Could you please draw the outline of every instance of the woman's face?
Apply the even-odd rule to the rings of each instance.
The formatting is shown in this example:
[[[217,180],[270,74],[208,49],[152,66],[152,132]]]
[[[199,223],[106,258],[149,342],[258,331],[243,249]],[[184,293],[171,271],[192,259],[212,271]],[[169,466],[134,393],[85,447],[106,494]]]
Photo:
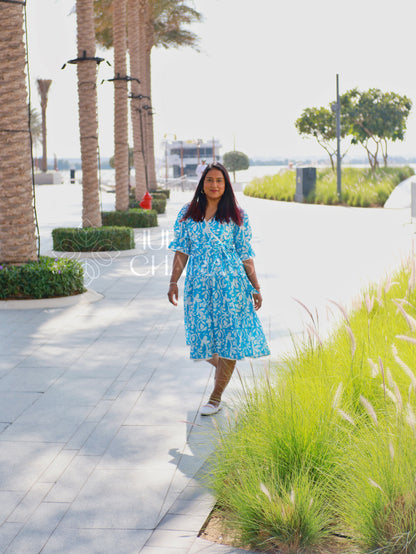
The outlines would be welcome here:
[[[219,201],[223,195],[225,190],[225,180],[222,172],[218,169],[213,168],[209,170],[205,177],[203,186],[203,190],[208,200]]]

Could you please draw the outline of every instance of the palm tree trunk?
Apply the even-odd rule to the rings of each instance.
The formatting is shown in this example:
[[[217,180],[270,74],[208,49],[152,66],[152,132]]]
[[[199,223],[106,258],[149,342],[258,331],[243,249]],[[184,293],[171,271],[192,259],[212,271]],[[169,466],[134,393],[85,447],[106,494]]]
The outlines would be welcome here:
[[[126,62],[127,40],[126,32],[127,0],[113,0],[113,34],[114,56],[114,69],[115,73],[114,88],[114,142],[115,154],[114,154],[116,193],[116,201],[115,206],[116,210],[124,211],[128,209],[129,201],[129,158],[128,135],[128,97],[127,82],[124,78],[126,77]]]
[[[139,97],[142,89],[141,85],[135,79],[131,83],[132,100],[131,98],[131,116],[133,135],[133,158],[135,170],[135,198],[141,201],[146,191],[146,176],[145,159],[144,155],[142,115],[139,110],[141,109],[141,100]],[[128,0],[128,41],[130,64],[130,74],[132,78],[142,80],[140,62],[140,40],[141,28],[143,21],[140,16],[138,0]]]
[[[46,117],[46,113],[48,98],[48,94],[50,86],[53,81],[46,79],[38,79],[37,81],[39,94],[41,99],[41,105],[42,127],[42,148],[43,152],[42,161],[42,171],[46,173],[48,169],[47,162],[47,132]]]
[[[152,99],[151,88],[151,50],[154,44],[154,32],[152,7],[149,2],[147,5],[146,36],[146,41],[144,62],[144,66],[143,70],[144,76],[145,95]],[[146,154],[148,173],[148,185],[150,190],[154,190],[157,188],[157,184],[155,167],[154,134],[152,110],[150,110],[146,117]],[[151,101],[148,102],[151,106]]]
[[[19,264],[37,260],[37,250],[33,203],[31,146],[30,141],[25,68],[26,60],[23,26],[23,5],[0,2],[0,65],[3,77],[0,88],[0,259],[2,263]]]
[[[79,118],[81,153],[83,196],[83,206],[82,221],[83,227],[101,227],[101,219],[99,195],[98,168],[97,152],[98,148],[98,127],[96,79],[97,65],[95,60],[79,61],[77,66],[78,76]],[[77,42],[78,58],[95,58],[95,40],[94,19],[93,0],[77,0],[76,6],[77,16]]]

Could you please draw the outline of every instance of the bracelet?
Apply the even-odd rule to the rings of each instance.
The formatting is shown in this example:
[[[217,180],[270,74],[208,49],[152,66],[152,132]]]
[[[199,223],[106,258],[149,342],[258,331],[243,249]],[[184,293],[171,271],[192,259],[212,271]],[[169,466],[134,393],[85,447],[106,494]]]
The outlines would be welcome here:
[[[175,284],[173,285],[177,285],[177,282],[172,282],[172,281],[168,284],[170,285]]]

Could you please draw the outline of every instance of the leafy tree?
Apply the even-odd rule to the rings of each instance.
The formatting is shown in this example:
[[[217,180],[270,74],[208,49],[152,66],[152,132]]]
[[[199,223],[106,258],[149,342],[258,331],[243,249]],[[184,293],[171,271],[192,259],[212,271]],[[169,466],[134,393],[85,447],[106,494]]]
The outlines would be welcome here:
[[[378,155],[381,151],[385,167],[387,166],[388,154],[387,149],[389,141],[403,140],[406,128],[406,122],[412,106],[412,102],[408,97],[392,92],[385,93],[375,87],[363,92],[359,92],[355,89],[351,92],[356,93],[349,106],[350,113],[352,140],[352,144],[361,144],[366,150],[370,166],[374,169],[379,166]]]
[[[239,151],[234,151],[226,152],[223,156],[223,164],[228,170],[233,172],[233,179],[235,183],[235,171],[245,170],[249,168],[249,159],[247,155]]]
[[[348,91],[340,97],[341,107],[341,138],[349,138],[348,146],[341,156],[344,157],[351,144],[360,144],[365,148],[370,165],[374,169],[379,166],[378,156],[381,151],[385,166],[387,166],[387,153],[388,141],[403,140],[406,127],[406,121],[413,103],[408,97],[399,95],[393,92],[383,93],[380,89],[372,88],[364,93],[355,88]],[[335,167],[336,145],[336,116],[331,107],[306,108],[295,122],[295,126],[301,135],[314,137],[329,155],[332,169]]]
[[[311,136],[315,138],[320,146],[322,146],[329,156],[332,169],[335,170],[336,148],[336,115],[334,109],[323,107],[313,107],[304,109],[300,117],[296,120],[295,125],[299,133],[304,136]],[[341,109],[341,138],[345,138],[348,134],[351,125],[348,117],[345,116],[346,112],[343,107],[349,103],[349,98],[346,94],[340,97]],[[341,156],[343,159],[349,148],[350,142]]]

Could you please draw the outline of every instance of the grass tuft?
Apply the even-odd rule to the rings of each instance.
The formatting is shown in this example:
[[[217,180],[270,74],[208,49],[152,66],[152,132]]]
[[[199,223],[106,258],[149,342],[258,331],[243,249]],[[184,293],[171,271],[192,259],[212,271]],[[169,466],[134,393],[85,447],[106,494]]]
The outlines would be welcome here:
[[[219,446],[214,453],[210,483],[217,497],[217,503],[230,526],[238,532],[241,542],[257,549],[285,552],[340,552],[331,547],[335,535],[343,535],[343,552],[416,552],[416,330],[412,324],[416,319],[416,294],[414,284],[414,256],[407,265],[386,281],[365,291],[358,306],[348,313],[338,305],[344,319],[325,342],[319,337],[317,317],[299,301],[308,315],[306,343],[296,345],[296,356],[289,356],[245,385],[237,409],[238,416],[219,429]]]

